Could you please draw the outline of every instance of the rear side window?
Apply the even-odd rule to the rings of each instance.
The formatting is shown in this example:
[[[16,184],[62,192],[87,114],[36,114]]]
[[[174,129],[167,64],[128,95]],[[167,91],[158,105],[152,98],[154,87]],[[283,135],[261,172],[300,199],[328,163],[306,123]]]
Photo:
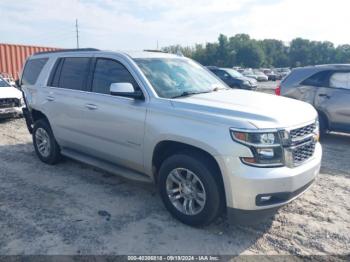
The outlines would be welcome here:
[[[100,93],[105,94],[110,94],[110,85],[113,83],[122,83],[126,82],[132,84],[135,90],[139,89],[136,82],[128,70],[120,63],[114,60],[109,59],[105,59],[99,58],[96,62],[92,85],[92,92]]]
[[[336,88],[340,88],[349,89],[350,91],[350,72],[339,72],[332,74],[332,76],[330,78],[330,87]]]
[[[39,76],[39,75],[47,61],[48,61],[48,58],[40,58],[38,59],[32,59],[28,60],[25,66],[24,71],[22,77],[21,84],[26,85],[34,85],[36,82]]]
[[[59,58],[56,62],[51,72],[50,77],[48,83],[49,86],[58,87],[59,85],[59,81],[60,73],[64,59],[63,58]]]
[[[87,79],[89,71],[90,58],[80,57],[75,57],[73,58],[65,58],[61,61],[58,61],[56,67],[55,65],[56,70],[53,77],[52,82],[51,81],[52,86],[56,86],[61,88],[77,90],[87,90]]]
[[[305,85],[319,87],[328,87],[329,85],[329,78],[331,74],[331,72],[329,71],[321,71],[323,72],[319,72],[313,75],[302,82],[302,85]]]

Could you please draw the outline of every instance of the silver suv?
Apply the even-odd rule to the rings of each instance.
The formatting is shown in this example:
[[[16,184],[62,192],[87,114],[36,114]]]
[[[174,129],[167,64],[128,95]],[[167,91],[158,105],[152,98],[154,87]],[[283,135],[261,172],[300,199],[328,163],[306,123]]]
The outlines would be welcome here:
[[[322,65],[299,68],[294,69],[282,82],[280,86],[276,89],[276,93],[288,97],[304,101],[313,105],[317,110],[319,114],[320,129],[321,133],[325,133],[328,131],[350,132],[350,65],[346,64]]]
[[[87,49],[35,54],[27,60],[22,76],[21,83],[27,105],[24,111],[29,131],[33,134],[33,143],[38,157],[45,163],[56,164],[62,155],[131,179],[156,183],[166,208],[172,215],[184,223],[195,226],[208,224],[220,215],[226,212],[231,220],[248,223],[257,222],[262,216],[291,201],[308,189],[319,172],[322,152],[318,139],[317,112],[309,104],[291,99],[241,90],[230,89],[214,75],[197,63],[187,58],[159,52],[139,52],[131,53],[102,51]]]

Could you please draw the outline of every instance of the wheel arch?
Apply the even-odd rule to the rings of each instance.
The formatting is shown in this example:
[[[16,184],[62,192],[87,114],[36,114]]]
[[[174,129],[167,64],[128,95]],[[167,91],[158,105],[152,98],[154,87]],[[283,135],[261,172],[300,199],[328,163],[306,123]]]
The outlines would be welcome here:
[[[327,114],[320,110],[317,110],[317,111],[319,118],[322,118],[323,119],[326,126],[327,130],[330,130],[330,124],[329,119],[327,115]]]
[[[46,115],[40,111],[35,109],[32,109],[31,111],[31,115],[33,120],[33,124],[37,121],[43,119],[45,119],[50,125],[50,123]]]
[[[222,172],[218,163],[213,155],[206,150],[189,144],[177,141],[169,140],[164,140],[157,143],[153,151],[152,158],[152,171],[155,183],[159,182],[158,181],[158,173],[162,162],[170,156],[182,152],[187,153],[191,155],[196,155],[202,158],[207,163],[211,163],[215,170],[214,174],[219,181],[219,184],[222,190],[223,194],[223,200],[226,207],[226,195]]]

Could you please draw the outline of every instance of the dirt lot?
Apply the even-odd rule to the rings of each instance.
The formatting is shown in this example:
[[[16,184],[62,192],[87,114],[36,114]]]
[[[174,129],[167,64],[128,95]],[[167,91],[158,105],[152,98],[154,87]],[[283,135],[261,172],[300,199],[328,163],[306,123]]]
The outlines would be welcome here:
[[[25,127],[23,119],[0,121],[0,255],[9,254],[167,254],[338,254],[348,254],[350,246],[350,135],[330,135],[323,140],[324,155],[321,173],[312,188],[297,200],[282,208],[276,215],[274,219],[253,227],[229,226],[225,219],[220,219],[211,226],[199,229],[188,227],[173,219],[165,209],[154,187],[123,180],[70,160],[65,160],[56,166],[49,166],[41,163],[35,155],[30,136]]]

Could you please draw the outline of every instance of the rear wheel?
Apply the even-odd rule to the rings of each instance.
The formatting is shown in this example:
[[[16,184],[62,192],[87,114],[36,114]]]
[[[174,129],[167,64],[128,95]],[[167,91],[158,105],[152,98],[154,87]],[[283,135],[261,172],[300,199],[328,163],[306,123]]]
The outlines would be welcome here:
[[[221,213],[223,201],[218,180],[215,174],[215,169],[201,158],[183,153],[179,153],[170,157],[163,162],[160,168],[159,175],[159,188],[162,199],[169,212],[177,219],[186,224],[193,226],[202,226],[210,223]]]
[[[42,119],[35,122],[33,130],[33,142],[36,153],[40,160],[48,164],[54,164],[59,161],[61,156],[59,146],[56,141],[52,132],[51,128],[49,124],[46,119]]]

